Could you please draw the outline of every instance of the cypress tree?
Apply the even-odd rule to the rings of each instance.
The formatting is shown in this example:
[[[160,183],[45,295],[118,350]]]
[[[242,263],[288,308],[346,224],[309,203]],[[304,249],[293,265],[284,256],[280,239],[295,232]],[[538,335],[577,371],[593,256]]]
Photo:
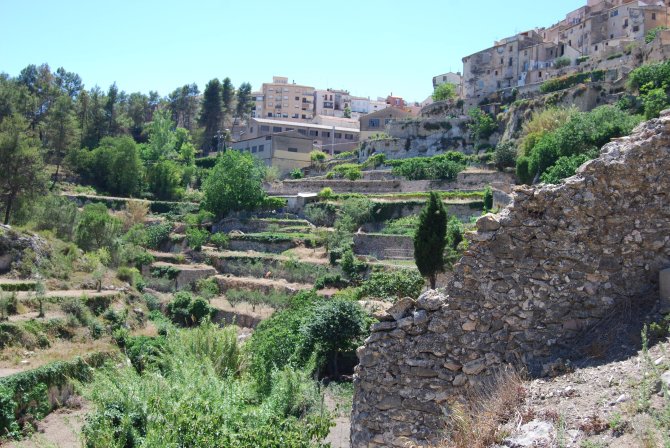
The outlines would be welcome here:
[[[435,289],[437,274],[443,271],[445,262],[444,257],[444,252],[446,244],[446,234],[448,217],[442,201],[437,193],[431,192],[427,205],[423,209],[419,217],[419,224],[414,237],[414,252],[415,262],[420,273],[429,280],[432,289]]]

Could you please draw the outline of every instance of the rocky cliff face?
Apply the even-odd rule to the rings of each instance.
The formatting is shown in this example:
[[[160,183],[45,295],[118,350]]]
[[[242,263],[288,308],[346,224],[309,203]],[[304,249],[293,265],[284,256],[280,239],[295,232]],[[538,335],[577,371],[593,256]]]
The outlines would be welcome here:
[[[514,202],[498,216],[488,215],[479,219],[476,232],[469,235],[471,246],[459,263],[444,295],[433,291],[424,294],[415,302],[408,299],[396,304],[384,321],[376,324],[364,347],[359,349],[352,423],[352,447],[406,446],[407,442],[421,443],[438,440],[452,401],[463,396],[465,389],[479,387],[505,363],[525,365],[531,373],[540,374],[542,363],[583,329],[592,326],[622,303],[658,295],[658,271],[670,265],[670,111],[660,118],[640,125],[630,136],[605,145],[599,158],[584,164],[577,175],[558,185],[516,188]]]
[[[39,264],[42,258],[48,256],[49,249],[48,244],[44,239],[36,235],[25,232],[21,232],[5,225],[0,225],[0,275],[12,271],[15,276],[26,276],[31,272],[30,264]]]

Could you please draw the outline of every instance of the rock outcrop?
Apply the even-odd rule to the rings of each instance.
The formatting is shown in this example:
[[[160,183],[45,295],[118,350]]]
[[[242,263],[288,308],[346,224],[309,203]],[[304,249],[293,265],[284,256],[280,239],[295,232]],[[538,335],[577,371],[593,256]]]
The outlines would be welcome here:
[[[600,157],[581,166],[577,175],[558,185],[516,188],[513,203],[497,216],[490,215],[480,218],[477,231],[469,235],[470,247],[456,267],[444,295],[432,290],[375,325],[364,347],[359,348],[352,419],[352,447],[404,447],[409,442],[421,444],[439,440],[452,400],[462,397],[466,389],[479,387],[505,364],[525,365],[532,374],[540,374],[542,362],[571,341],[581,330],[592,326],[618,306],[634,300],[658,296],[658,271],[670,266],[670,112],[665,112],[661,118],[641,124],[631,135],[603,146]]]

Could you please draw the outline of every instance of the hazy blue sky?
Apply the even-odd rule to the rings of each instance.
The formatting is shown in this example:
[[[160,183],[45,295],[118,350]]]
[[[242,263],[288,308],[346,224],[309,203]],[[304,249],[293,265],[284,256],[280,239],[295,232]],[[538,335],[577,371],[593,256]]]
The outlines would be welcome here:
[[[411,0],[407,1],[357,0],[322,1],[210,0],[175,1],[171,0],[0,0],[0,70],[15,76],[26,65],[46,62],[54,69],[60,66],[80,74],[88,88],[96,84],[105,89],[114,81],[125,92],[157,90],[163,96],[183,84],[196,82],[201,90],[210,78],[229,76],[235,85],[248,80],[255,89],[276,75],[319,88],[345,88],[357,95],[376,97],[393,93],[411,100],[423,100],[432,92],[431,77],[445,72],[462,70],[461,58],[491,45],[493,41],[538,26],[547,26],[563,18],[566,13],[585,4],[587,0]]]

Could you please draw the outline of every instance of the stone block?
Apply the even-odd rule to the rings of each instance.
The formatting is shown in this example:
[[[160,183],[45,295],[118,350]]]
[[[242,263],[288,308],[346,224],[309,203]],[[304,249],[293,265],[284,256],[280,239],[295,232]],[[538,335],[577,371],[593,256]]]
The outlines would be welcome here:
[[[660,291],[660,295],[661,313],[665,314],[670,313],[670,268],[660,271],[659,277]]]

